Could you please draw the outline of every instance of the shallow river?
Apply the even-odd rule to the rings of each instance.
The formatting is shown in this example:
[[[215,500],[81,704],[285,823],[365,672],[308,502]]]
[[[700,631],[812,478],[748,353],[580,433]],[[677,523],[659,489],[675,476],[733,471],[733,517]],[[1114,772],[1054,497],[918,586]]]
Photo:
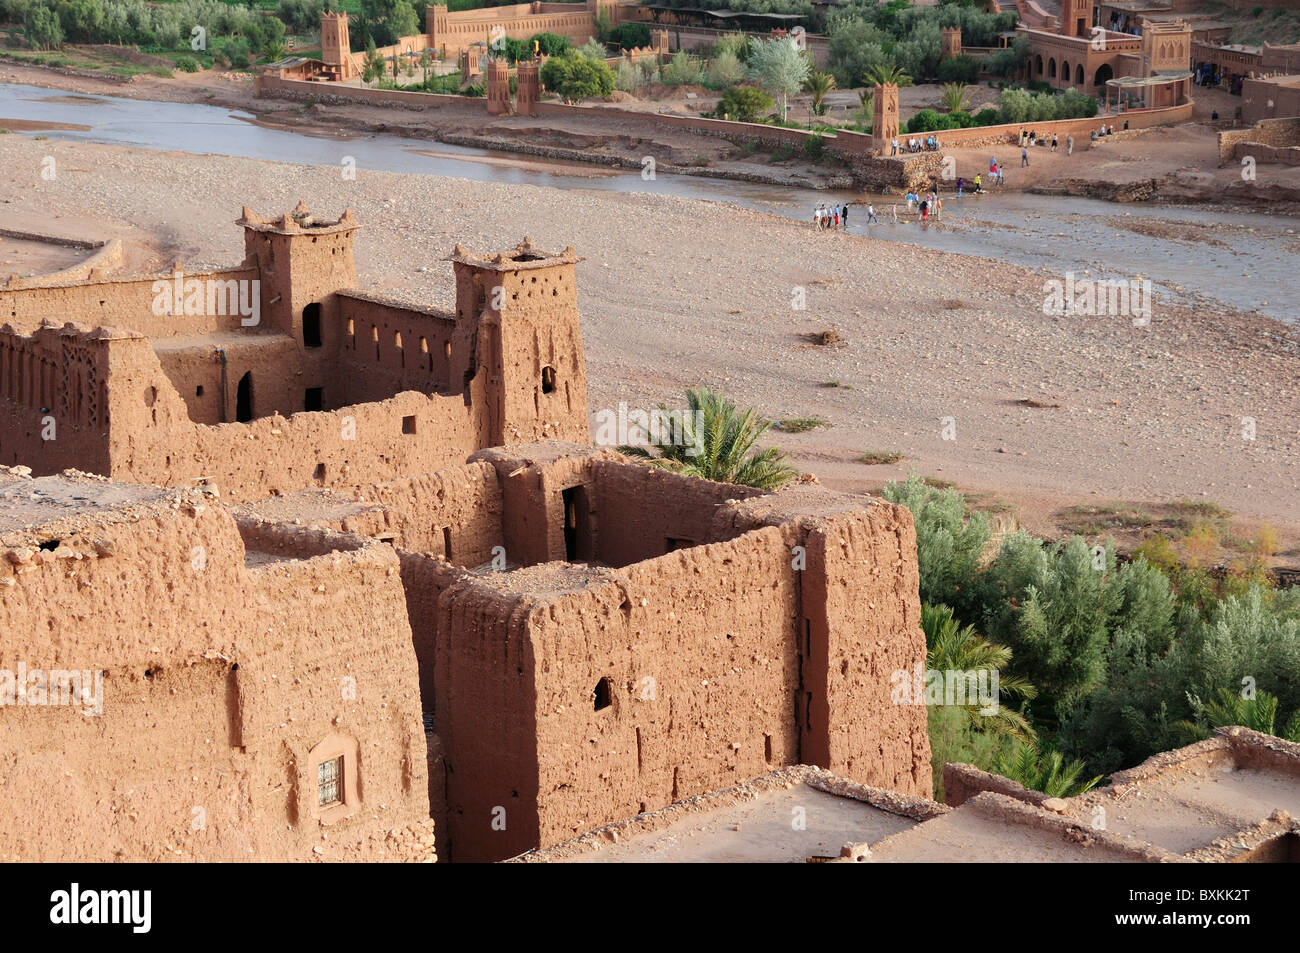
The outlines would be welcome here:
[[[1091,199],[1052,197],[1010,192],[966,199],[944,198],[944,225],[923,228],[917,224],[866,226],[863,206],[851,208],[849,232],[1047,269],[1059,275],[1090,269],[1093,277],[1151,278],[1158,292],[1186,303],[1213,299],[1294,322],[1297,313],[1290,299],[1300,255],[1300,221],[1284,217],[1154,205],[1120,205]],[[53,140],[87,141],[309,164],[337,165],[346,153],[362,168],[564,188],[658,193],[727,202],[808,222],[817,203],[874,201],[882,223],[895,199],[857,193],[789,188],[686,175],[659,174],[653,181],[643,180],[640,170],[588,169],[526,157],[515,166],[505,154],[395,136],[342,133],[338,136],[313,135],[258,126],[251,115],[206,105],[167,103],[63,93],[30,86],[0,84],[0,127],[6,119],[53,121],[90,127],[85,130],[51,130],[39,133]],[[1117,218],[1139,227],[1156,225],[1177,238],[1154,236],[1113,226]]]

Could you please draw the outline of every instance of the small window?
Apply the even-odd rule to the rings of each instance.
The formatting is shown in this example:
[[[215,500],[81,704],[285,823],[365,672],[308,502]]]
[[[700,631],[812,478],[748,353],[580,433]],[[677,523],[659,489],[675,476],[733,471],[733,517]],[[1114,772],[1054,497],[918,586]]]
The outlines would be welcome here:
[[[593,693],[594,701],[594,710],[598,711],[608,708],[612,705],[612,685],[609,677],[603,677],[598,682]]]
[[[343,757],[339,756],[335,758],[321,762],[318,767],[318,807],[325,807],[342,803]]]
[[[318,463],[315,468],[313,476],[317,482],[324,482],[326,475],[326,467],[324,463]]]
[[[195,393],[196,397],[202,397],[204,394],[204,389],[203,385],[197,385]]]
[[[318,348],[322,346],[321,322],[321,304],[312,302],[303,309],[303,336],[305,348]]]
[[[556,378],[555,369],[550,366],[542,367],[541,380],[542,392],[548,394],[554,392],[556,385]]]
[[[402,433],[406,435],[414,435],[417,431],[417,421],[414,415],[403,416],[402,423]]]
[[[317,387],[305,389],[304,406],[304,410],[310,412],[322,411],[323,407],[323,388]]]

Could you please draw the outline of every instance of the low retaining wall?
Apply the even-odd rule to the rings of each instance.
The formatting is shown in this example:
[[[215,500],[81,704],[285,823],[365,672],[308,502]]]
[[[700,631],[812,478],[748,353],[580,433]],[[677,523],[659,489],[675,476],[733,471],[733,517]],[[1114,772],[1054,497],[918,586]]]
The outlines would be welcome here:
[[[1254,159],[1256,163],[1270,163],[1294,166],[1300,166],[1300,146],[1268,146],[1261,143],[1249,141],[1235,144],[1233,157],[1239,161],[1244,158],[1249,157]]]
[[[1218,136],[1220,166],[1248,154],[1255,156],[1257,161],[1273,161],[1288,162],[1285,158],[1264,159],[1262,154],[1279,152],[1284,155],[1290,155],[1285,151],[1289,147],[1300,146],[1300,117],[1261,120],[1248,128],[1222,130]],[[1254,148],[1247,152],[1239,151],[1241,146],[1248,144]]]
[[[456,94],[441,94],[382,89],[348,85],[340,83],[282,79],[259,73],[255,78],[255,92],[258,97],[297,100],[313,100],[334,105],[346,105],[351,103],[364,102],[417,110],[457,105],[468,105],[487,102],[483,97],[468,97]]]
[[[60,270],[27,277],[10,276],[5,288],[13,289],[71,282],[84,282],[101,276],[104,271],[120,266],[124,260],[123,243],[118,239],[111,239],[106,242],[87,241],[0,228],[0,238],[30,241],[95,252],[83,260]]]

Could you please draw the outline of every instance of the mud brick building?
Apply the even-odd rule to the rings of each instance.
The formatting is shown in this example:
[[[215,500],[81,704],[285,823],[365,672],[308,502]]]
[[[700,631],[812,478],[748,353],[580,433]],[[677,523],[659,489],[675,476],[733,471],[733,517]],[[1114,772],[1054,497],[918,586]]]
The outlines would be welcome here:
[[[592,826],[717,789],[778,766],[817,764],[856,780],[928,798],[932,790],[924,709],[891,703],[890,675],[923,660],[913,525],[908,511],[887,503],[797,486],[775,494],[688,478],[627,462],[613,451],[549,442],[481,451],[465,466],[360,490],[351,501],[309,490],[245,507],[252,518],[384,538],[399,550],[426,716],[444,770],[430,773],[441,855],[458,860],[493,860],[566,839]]]
[[[13,280],[0,296],[0,463],[25,465],[41,475],[73,468],[128,482],[173,486],[212,485],[227,499],[249,500],[310,486],[354,485],[437,469],[484,447],[547,438],[587,441],[586,388],[572,250],[546,255],[525,242],[510,252],[476,258],[457,246],[451,257],[457,288],[454,310],[415,308],[357,290],[352,244],[358,225],[346,210],[337,220],[320,220],[301,207],[270,221],[244,208],[245,260],[232,268],[198,274],[174,272],[133,280],[98,280],[50,285]]]
[[[45,693],[29,673],[18,696],[0,707],[0,856],[7,860],[433,860],[433,823],[428,814],[426,751],[416,673],[397,558],[389,546],[359,537],[289,534],[258,526],[245,538],[227,508],[202,493],[118,484],[85,475],[37,477],[0,467],[0,670],[6,672],[100,672],[98,688]]]
[[[0,704],[8,817],[0,826],[0,856],[148,859],[427,859],[432,823],[443,860],[499,860],[782,767],[812,763],[860,783],[927,798],[933,787],[924,708],[892,703],[891,675],[924,663],[914,529],[905,507],[800,485],[775,493],[678,476],[590,446],[573,249],[551,255],[524,243],[492,256],[454,248],[455,309],[413,307],[356,290],[353,217],[319,220],[304,207],[273,220],[243,210],[246,259],[228,270],[124,280],[10,281],[0,294],[0,461],[12,464],[0,477],[0,666],[104,672],[103,713]],[[56,806],[37,818],[52,789]]]

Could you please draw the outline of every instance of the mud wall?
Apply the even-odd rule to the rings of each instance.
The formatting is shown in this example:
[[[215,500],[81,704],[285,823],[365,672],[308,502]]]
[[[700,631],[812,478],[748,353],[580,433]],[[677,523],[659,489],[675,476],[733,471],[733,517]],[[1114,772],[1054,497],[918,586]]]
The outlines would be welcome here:
[[[452,337],[456,327],[454,315],[421,310],[351,293],[337,295],[342,336],[341,362],[343,366],[342,382],[336,407],[384,398],[406,390],[416,390],[425,393],[450,390],[450,364]],[[454,389],[459,394],[461,381]]]
[[[804,624],[803,725],[802,760],[864,784],[928,798],[932,796],[931,758],[925,706],[894,704],[891,675],[924,663],[927,648],[920,626],[919,579],[914,522],[907,508],[882,504],[820,520],[806,535],[807,569],[800,575]]]
[[[1220,164],[1252,154],[1252,150],[1243,146],[1261,146],[1273,150],[1283,151],[1288,148],[1300,145],[1300,117],[1293,118],[1263,119],[1244,129],[1229,129],[1218,132]],[[1256,161],[1266,161],[1260,157]]]
[[[448,587],[439,597],[435,670],[438,732],[443,742],[447,787],[447,845],[457,861],[494,860],[512,856],[539,843],[537,697],[534,679],[537,666],[529,629],[545,611],[528,605],[521,595],[463,583]]]
[[[0,707],[7,742],[0,754],[7,817],[0,827],[0,857],[24,860],[208,860],[409,859],[431,854],[425,753],[415,669],[396,554],[379,544],[302,559],[277,560],[248,571],[239,532],[225,509],[190,496],[174,509],[169,496],[132,521],[102,523],[65,536],[51,553],[9,540],[0,559],[0,627],[6,634],[0,666],[104,670],[102,714],[89,716],[72,707]],[[325,740],[340,736],[352,742],[359,799],[345,816],[326,821],[319,816],[312,752]]]
[[[781,531],[769,527],[730,541],[680,551],[626,568],[624,578],[568,595],[532,616],[529,635],[535,652],[537,747],[539,754],[539,833],[543,846],[558,842],[609,821],[660,808],[681,798],[719,789],[799,760],[799,732],[793,717],[799,682],[799,663],[794,636],[799,594]],[[609,705],[598,710],[600,680],[609,679]]]
[[[45,319],[61,324],[72,321],[92,327],[105,326],[134,331],[153,339],[243,330],[239,313],[221,314],[208,312],[206,291],[203,300],[203,313],[186,314],[183,307],[167,313],[160,308],[175,297],[164,297],[164,287],[174,291],[174,272],[128,281],[91,281],[83,283],[52,283],[16,288],[0,288],[0,320],[14,324],[20,330],[32,330]],[[260,278],[256,268],[238,267],[210,272],[181,273],[184,280],[219,281],[223,283],[249,281]],[[155,301],[159,304],[159,313],[155,313]],[[218,305],[224,298],[213,298]]]
[[[763,495],[761,490],[688,478],[650,467],[598,461],[593,466],[594,483],[592,497],[599,516],[594,548],[600,561],[613,566],[625,566],[685,547],[723,541],[735,535],[725,528],[717,526],[715,518],[726,501]]]
[[[503,496],[496,471],[490,464],[480,462],[441,470],[398,481],[358,488],[354,495],[383,507],[382,515],[363,517],[366,535],[385,537],[402,550],[440,555],[457,566],[474,567],[491,561],[494,547],[504,545]]]
[[[104,433],[109,423],[108,381],[111,361],[109,349],[120,344],[109,335],[70,325],[63,328],[43,327],[26,337],[7,324],[0,328],[0,463],[11,465],[23,464],[41,472],[55,472],[71,467],[107,469],[109,455]],[[121,344],[148,347],[141,339]]]

